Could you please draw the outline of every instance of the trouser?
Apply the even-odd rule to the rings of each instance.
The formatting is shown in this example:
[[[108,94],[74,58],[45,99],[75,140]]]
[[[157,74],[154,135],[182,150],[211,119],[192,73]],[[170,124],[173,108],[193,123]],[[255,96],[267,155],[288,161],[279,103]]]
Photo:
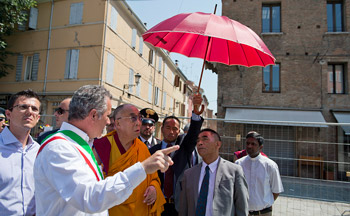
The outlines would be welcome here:
[[[164,210],[161,215],[164,216],[178,216],[178,213],[175,208],[175,204],[173,203],[168,203],[168,202],[164,204]]]

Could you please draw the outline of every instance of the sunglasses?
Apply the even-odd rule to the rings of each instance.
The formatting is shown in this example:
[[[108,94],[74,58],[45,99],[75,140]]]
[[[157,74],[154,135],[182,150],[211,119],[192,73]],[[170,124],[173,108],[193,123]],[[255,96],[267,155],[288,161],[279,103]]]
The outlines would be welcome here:
[[[0,118],[0,122],[1,121],[5,120],[5,118]]]
[[[128,118],[133,122],[135,122],[139,120],[140,121],[144,120],[143,119],[142,115],[137,115],[139,116],[134,115],[136,116],[121,117],[117,118],[117,120],[124,118]]]
[[[29,109],[30,107],[32,110],[32,112],[38,114],[39,112],[39,108],[35,106],[31,105],[23,104],[18,104],[14,106],[9,110],[13,111],[12,110],[17,107],[20,111],[25,111]]]
[[[59,107],[55,109],[55,113],[56,111],[58,115],[63,115],[64,113],[69,111],[70,110],[61,109],[63,108]]]

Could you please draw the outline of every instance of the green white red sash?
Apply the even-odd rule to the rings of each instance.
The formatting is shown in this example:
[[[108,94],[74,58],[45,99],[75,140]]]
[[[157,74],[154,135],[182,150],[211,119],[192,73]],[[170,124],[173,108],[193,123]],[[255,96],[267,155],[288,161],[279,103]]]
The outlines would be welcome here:
[[[98,164],[92,151],[90,147],[87,142],[74,132],[69,130],[63,130],[57,132],[45,139],[43,143],[39,149],[37,155],[38,156],[39,154],[46,145],[52,141],[60,139],[68,141],[67,139],[59,135],[59,133],[63,134],[74,140],[76,144],[77,144],[81,147],[87,152],[83,153],[78,147],[74,145],[82,156],[86,162],[87,164],[94,173],[97,180],[98,181],[102,180],[103,176],[99,168]],[[96,167],[95,169],[91,162],[87,157],[85,154],[86,154],[87,153],[90,155],[94,162]],[[97,175],[96,168],[98,172],[98,174]]]

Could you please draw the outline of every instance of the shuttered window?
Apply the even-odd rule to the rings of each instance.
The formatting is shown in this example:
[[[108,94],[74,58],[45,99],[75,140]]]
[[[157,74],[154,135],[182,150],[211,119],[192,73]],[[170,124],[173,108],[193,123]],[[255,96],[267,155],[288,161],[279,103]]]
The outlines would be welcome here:
[[[159,104],[159,88],[157,87],[155,87],[155,91],[154,104],[158,106]]]
[[[137,30],[136,29],[132,29],[132,36],[131,45],[134,50],[136,47],[136,42]]]
[[[23,59],[23,55],[19,54],[17,57],[16,70],[16,81],[21,81],[22,71]]]
[[[133,91],[133,86],[132,86],[134,83],[134,70],[130,68],[129,73],[129,90],[128,90],[131,94]]]
[[[170,97],[169,111],[172,112],[173,112],[173,105],[174,101],[173,103],[173,98]]]
[[[149,64],[153,65],[153,54],[154,52],[151,48],[149,51]]]
[[[164,76],[167,80],[167,66],[168,65],[164,64]]]
[[[69,24],[82,24],[83,7],[83,2],[79,2],[81,3],[72,3],[70,7],[70,15]]]
[[[148,102],[152,103],[152,93],[153,95],[152,91],[153,89],[152,82],[149,82],[148,95]]]
[[[106,82],[107,82],[111,84],[113,84],[114,67],[115,62],[115,58],[111,53],[107,52],[107,65]]]
[[[112,6],[111,10],[110,25],[111,29],[115,31],[116,32],[117,28],[116,30],[117,24],[117,18],[118,14],[116,9]]]
[[[139,37],[139,55],[142,56],[143,54],[143,38],[141,37]]]
[[[139,83],[136,84],[136,95],[139,96],[140,96],[141,84],[141,80],[140,78]]]
[[[37,28],[37,24],[38,10],[37,8],[31,8],[30,11],[29,19],[29,23],[28,25],[29,29],[35,29]]]
[[[31,55],[26,57],[26,61],[25,68],[24,79],[22,80],[29,81],[33,81],[37,80],[38,67],[39,59],[39,54],[37,53],[33,55]]]
[[[67,79],[76,79],[77,77],[78,68],[79,58],[79,50],[77,49],[70,49],[72,50],[67,50],[66,55],[66,60],[65,73],[64,78]]]
[[[162,108],[165,109],[166,107],[166,96],[167,96],[166,92],[163,92],[163,101]]]
[[[159,56],[158,65],[158,72],[161,72],[163,63],[162,59],[163,58]]]

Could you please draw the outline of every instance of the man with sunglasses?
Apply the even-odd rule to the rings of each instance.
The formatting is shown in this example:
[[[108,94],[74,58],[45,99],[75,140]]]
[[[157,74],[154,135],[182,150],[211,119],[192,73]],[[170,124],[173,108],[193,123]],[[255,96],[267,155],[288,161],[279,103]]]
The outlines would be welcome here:
[[[0,215],[35,215],[35,210],[34,189],[35,191],[33,172],[33,167],[36,155],[40,146],[34,140],[30,135],[30,131],[36,125],[40,118],[40,114],[39,113],[41,104],[38,95],[30,89],[16,93],[11,97],[8,103],[8,108],[5,112],[8,120],[9,120],[9,127],[5,127],[3,131],[0,134],[0,163],[3,168],[0,171]]]
[[[142,116],[137,108],[130,104],[123,104],[115,109],[113,114],[115,121],[115,130],[102,138],[94,141],[94,146],[99,158],[103,165],[103,170],[105,174],[105,177],[112,176],[116,173],[124,170],[136,163],[144,160],[150,156],[147,146],[138,138],[142,121]],[[140,215],[144,216],[151,215],[159,215],[162,211],[165,200],[161,190],[159,177],[156,172],[148,174],[145,180],[137,187],[134,190],[130,197],[123,203],[110,209],[109,212],[109,216],[122,215]]]
[[[71,99],[72,98],[67,98],[62,101],[57,109],[55,109],[54,115],[56,119],[56,127],[58,128],[44,133],[37,138],[37,141],[40,145],[44,139],[50,135],[57,132],[61,126],[63,122],[68,122],[69,110],[69,106]]]
[[[155,130],[155,125],[158,121],[159,118],[158,115],[153,109],[149,108],[145,108],[141,110],[140,109],[140,113],[143,117],[142,122],[140,129],[140,134],[139,139],[146,144],[147,147],[149,148],[153,147],[153,146],[161,143],[161,140],[158,139],[153,136],[153,134]]]

